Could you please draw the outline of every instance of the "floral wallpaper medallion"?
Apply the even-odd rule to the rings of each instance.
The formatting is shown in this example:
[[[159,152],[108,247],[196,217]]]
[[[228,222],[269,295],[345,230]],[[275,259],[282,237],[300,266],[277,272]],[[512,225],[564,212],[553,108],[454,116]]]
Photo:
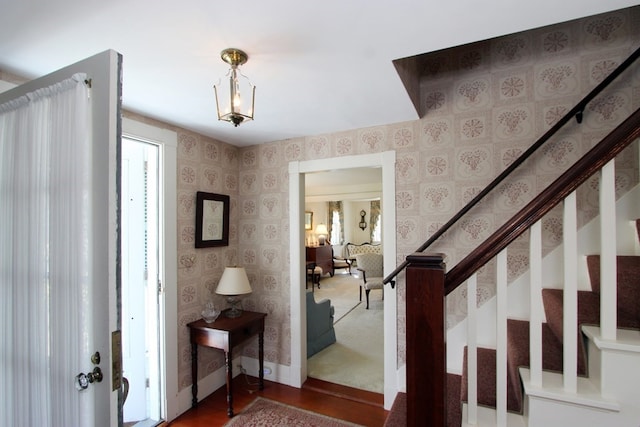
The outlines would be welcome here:
[[[492,149],[489,145],[477,145],[477,146],[461,148],[456,150],[456,159],[455,168],[457,177],[464,179],[473,179],[489,177],[493,168]]]
[[[536,67],[535,76],[535,93],[537,99],[543,99],[551,97],[558,97],[567,95],[575,92],[579,85],[578,74],[578,64],[573,61],[564,61],[551,64],[543,64]]]
[[[504,140],[509,140],[527,138],[531,137],[533,133],[533,108],[528,104],[522,104],[517,106],[512,106],[495,109],[493,113],[493,122],[495,125],[494,131],[497,138]]]
[[[570,46],[572,40],[572,36],[569,30],[562,29],[564,30],[555,30],[548,32],[542,33],[542,52],[548,54],[558,54],[567,50]]]
[[[311,137],[306,139],[306,151],[307,159],[319,159],[328,157],[330,150],[329,144],[326,137]]]
[[[471,109],[475,109],[487,106],[491,99],[489,91],[491,87],[488,76],[484,78],[477,78],[472,80],[462,81],[455,87],[453,105],[456,112],[462,112]]]
[[[438,119],[436,120],[425,120],[422,126],[421,138],[424,144],[429,145],[446,145],[453,142],[452,127],[451,121],[448,119]]]

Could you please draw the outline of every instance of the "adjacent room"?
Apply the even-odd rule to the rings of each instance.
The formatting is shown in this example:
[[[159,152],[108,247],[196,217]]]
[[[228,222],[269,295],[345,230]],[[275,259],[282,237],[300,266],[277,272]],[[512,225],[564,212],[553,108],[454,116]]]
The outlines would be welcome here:
[[[384,388],[383,319],[382,287],[372,288],[374,281],[382,274],[369,272],[368,283],[364,282],[367,273],[356,261],[356,254],[368,250],[379,255],[380,269],[382,265],[382,244],[381,237],[382,213],[379,205],[382,192],[381,168],[354,168],[345,170],[305,174],[305,245],[307,272],[307,350],[308,358],[307,373],[310,378],[315,378],[377,393],[383,393]],[[331,317],[330,330],[318,329],[327,316]],[[319,306],[310,310],[310,304]]]

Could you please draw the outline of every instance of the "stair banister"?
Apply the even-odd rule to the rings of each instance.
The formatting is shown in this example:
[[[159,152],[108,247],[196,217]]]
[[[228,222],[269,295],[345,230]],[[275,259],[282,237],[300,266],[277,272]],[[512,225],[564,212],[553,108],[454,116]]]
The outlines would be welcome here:
[[[409,262],[406,272],[407,283],[417,283],[421,285],[407,287],[406,292],[407,317],[406,324],[407,350],[406,354],[407,402],[407,426],[446,426],[447,403],[446,360],[445,336],[446,324],[444,285],[445,266],[442,254],[415,253],[406,257]]]
[[[506,249],[508,245],[542,219],[547,213],[571,194],[590,177],[610,162],[626,147],[640,137],[640,109],[638,109],[565,172],[446,274],[443,254],[415,253],[407,257],[406,285],[406,322],[407,352],[406,356],[407,378],[407,426],[427,425],[446,426],[446,319],[445,300],[446,296],[488,262]]]
[[[640,109],[638,109],[557,179],[454,267],[446,275],[445,294],[449,294],[472,274],[494,257],[514,240],[552,209],[590,177],[615,157],[632,142],[640,137]]]
[[[591,101],[634,62],[640,57],[640,48],[638,48],[621,64],[605,78],[540,138],[493,180],[479,193],[426,241],[415,252],[423,252],[437,240],[465,215],[517,168],[523,163],[549,139],[574,117],[581,123],[584,110],[589,102]],[[390,283],[394,288],[394,278],[408,265],[408,261],[404,260],[400,265],[383,280],[384,285]]]

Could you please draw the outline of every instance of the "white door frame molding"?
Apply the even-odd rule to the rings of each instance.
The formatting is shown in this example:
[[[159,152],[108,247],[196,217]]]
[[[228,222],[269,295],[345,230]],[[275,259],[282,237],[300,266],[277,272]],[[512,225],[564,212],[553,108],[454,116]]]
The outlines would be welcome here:
[[[305,280],[305,272],[303,267],[304,241],[303,228],[305,204],[305,173],[364,167],[382,167],[382,237],[384,257],[384,270],[386,275],[396,268],[396,246],[395,225],[396,221],[395,200],[395,150],[380,153],[315,160],[289,162],[290,253],[291,360],[289,385],[300,388],[307,377],[306,338],[306,310],[304,289],[301,285]],[[397,369],[397,292],[385,286],[384,291],[384,407],[389,410],[399,389]]]

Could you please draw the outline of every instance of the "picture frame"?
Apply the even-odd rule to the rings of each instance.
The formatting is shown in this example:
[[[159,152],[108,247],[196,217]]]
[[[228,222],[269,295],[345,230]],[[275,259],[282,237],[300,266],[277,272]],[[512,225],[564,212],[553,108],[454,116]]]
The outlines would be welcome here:
[[[228,246],[229,242],[230,197],[226,195],[204,192],[196,192],[196,213],[195,236],[195,247],[200,248]]]
[[[313,228],[313,212],[307,211],[305,211],[304,225],[304,229],[307,230],[312,230]]]

